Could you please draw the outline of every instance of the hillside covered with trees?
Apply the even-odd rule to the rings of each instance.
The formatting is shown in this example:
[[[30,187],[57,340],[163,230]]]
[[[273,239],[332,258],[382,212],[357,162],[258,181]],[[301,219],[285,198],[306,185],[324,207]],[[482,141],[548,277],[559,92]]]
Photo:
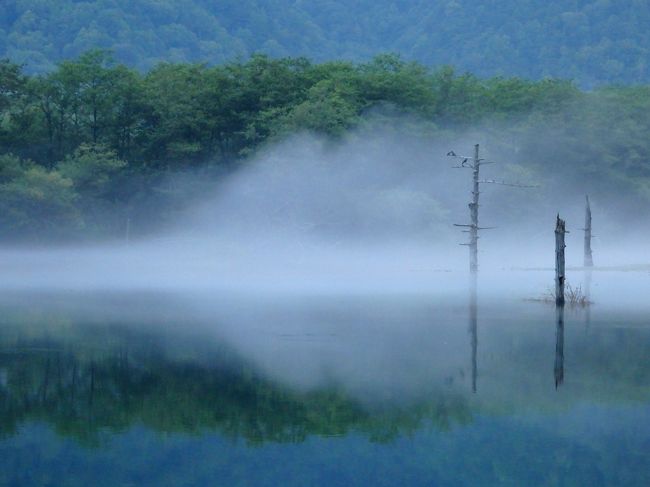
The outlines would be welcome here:
[[[476,126],[494,126],[495,139],[510,147],[514,159],[527,154],[520,164],[568,183],[579,181],[586,191],[615,192],[646,204],[650,195],[650,117],[650,87],[607,88],[585,93],[569,82],[552,80],[534,81],[500,77],[481,79],[471,75],[459,75],[449,68],[432,70],[387,54],[361,64],[339,61],[316,64],[302,58],[273,59],[262,56],[214,67],[188,63],[160,64],[145,74],[112,62],[105,52],[91,51],[43,76],[26,76],[18,65],[7,61],[0,63],[0,226],[4,238],[123,236],[124,221],[142,211],[140,229],[172,218],[181,200],[188,199],[166,183],[170,173],[176,181],[184,173],[203,174],[207,184],[234,170],[263,146],[296,132],[309,131],[336,142],[372,123],[370,114],[382,113],[388,120],[406,116],[413,121],[414,133],[429,140],[446,140]]]
[[[450,64],[481,77],[500,75],[539,79],[546,76],[573,79],[582,87],[614,83],[632,84],[650,82],[650,3],[639,0],[549,0],[450,0],[431,2],[419,0],[373,0],[298,2],[291,0],[137,0],[6,0],[0,3],[0,56],[25,64],[29,73],[53,71],[60,60],[75,58],[92,48],[112,49],[117,60],[145,72],[161,61],[221,64],[259,52],[278,57],[306,56],[318,62],[335,59],[366,61],[381,52],[399,52],[404,58],[432,66]]]

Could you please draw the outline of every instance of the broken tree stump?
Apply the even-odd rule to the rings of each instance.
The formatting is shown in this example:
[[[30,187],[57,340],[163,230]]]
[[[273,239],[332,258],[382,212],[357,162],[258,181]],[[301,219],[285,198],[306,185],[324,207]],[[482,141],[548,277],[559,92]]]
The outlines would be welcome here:
[[[563,306],[565,302],[564,290],[565,286],[565,234],[566,232],[565,221],[559,218],[559,213],[557,216],[555,232],[555,252],[556,256],[555,269],[555,290],[556,306]]]

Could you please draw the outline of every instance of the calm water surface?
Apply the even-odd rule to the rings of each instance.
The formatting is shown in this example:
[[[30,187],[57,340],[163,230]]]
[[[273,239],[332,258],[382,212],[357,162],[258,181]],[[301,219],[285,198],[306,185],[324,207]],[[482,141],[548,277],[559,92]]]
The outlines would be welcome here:
[[[566,309],[560,326],[555,307],[519,299],[445,298],[423,294],[272,296],[115,292],[4,292],[0,301],[0,486],[101,486],[205,486],[408,485],[479,486],[505,485],[650,486],[650,320],[642,308],[597,304],[588,309]]]

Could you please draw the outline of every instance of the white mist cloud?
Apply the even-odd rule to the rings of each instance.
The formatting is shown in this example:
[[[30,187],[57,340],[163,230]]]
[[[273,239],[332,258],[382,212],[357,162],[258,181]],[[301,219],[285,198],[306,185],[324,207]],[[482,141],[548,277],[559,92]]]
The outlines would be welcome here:
[[[214,192],[179,216],[178,222],[157,236],[129,243],[32,251],[16,249],[0,253],[4,287],[119,288],[182,290],[200,289],[332,293],[415,292],[451,294],[464,291],[466,282],[467,250],[459,245],[467,239],[453,223],[467,223],[471,186],[471,171],[452,167],[456,162],[444,155],[452,149],[459,153],[471,153],[474,141],[480,141],[483,157],[503,163],[483,167],[484,177],[540,184],[535,188],[514,188],[492,185],[482,185],[480,224],[498,228],[481,233],[479,259],[483,278],[493,280],[483,291],[540,295],[552,281],[552,275],[528,279],[495,273],[513,268],[550,268],[553,263],[553,234],[555,214],[559,211],[568,220],[568,265],[581,265],[584,188],[555,190],[541,170],[524,165],[515,140],[505,143],[494,136],[494,129],[458,136],[427,137],[426,131],[403,131],[396,120],[393,127],[370,125],[338,142],[326,141],[307,134],[296,135],[267,147],[233,174],[214,185]],[[649,260],[641,248],[633,250],[636,240],[616,241],[609,201],[599,195],[591,195],[594,218],[594,257],[597,265],[631,264]]]

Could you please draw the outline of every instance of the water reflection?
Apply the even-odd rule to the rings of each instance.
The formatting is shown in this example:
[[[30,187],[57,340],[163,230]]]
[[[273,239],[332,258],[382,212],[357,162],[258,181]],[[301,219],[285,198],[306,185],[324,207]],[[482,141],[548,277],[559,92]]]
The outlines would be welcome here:
[[[87,361],[71,353],[17,353],[9,360],[3,356],[3,365],[8,370],[9,384],[0,397],[1,411],[0,436],[15,434],[22,423],[40,421],[50,424],[63,435],[73,437],[87,445],[98,445],[102,432],[117,433],[139,423],[155,431],[196,433],[206,430],[217,431],[229,438],[242,438],[252,443],[304,441],[308,436],[338,436],[359,431],[374,441],[389,441],[397,437],[414,433],[426,423],[443,430],[471,420],[468,403],[459,395],[448,392],[431,396],[406,408],[380,407],[368,409],[335,387],[301,393],[266,380],[244,365],[205,368],[190,364],[171,363],[157,359],[130,361],[112,353],[98,361]]]
[[[168,297],[146,298],[107,297],[97,302],[85,295],[71,307],[60,297],[49,302],[39,298],[42,307],[0,304],[0,436],[17,435],[21,425],[42,421],[58,432],[88,445],[101,443],[102,434],[116,434],[139,424],[156,431],[195,433],[212,430],[228,438],[242,438],[251,443],[300,442],[312,435],[326,437],[358,433],[375,441],[388,441],[417,432],[428,425],[442,432],[471,422],[487,412],[506,415],[519,411],[546,410],[584,402],[649,400],[650,391],[641,385],[650,378],[650,335],[643,326],[607,328],[603,323],[588,336],[571,342],[572,372],[576,384],[591,384],[584,388],[566,389],[560,404],[548,380],[548,359],[554,343],[548,325],[552,308],[537,305],[481,306],[482,341],[481,388],[478,388],[478,320],[477,287],[473,285],[467,303],[430,302],[429,297],[353,301],[317,299],[283,303],[228,299],[207,305],[193,302],[175,306]],[[564,381],[565,336],[564,309],[556,314],[554,381],[557,389]],[[466,386],[467,334],[468,318],[471,353],[471,387]]]
[[[0,296],[0,485],[290,485],[393,485],[407,479],[408,485],[648,485],[650,418],[650,331],[646,314],[603,314],[603,307],[594,308],[590,333],[567,326],[551,305],[481,300],[481,388],[478,387],[478,312],[476,288],[472,288],[457,300],[422,296],[290,296],[287,300],[229,296],[112,295]],[[571,374],[560,395],[550,380],[550,358],[555,351],[555,386],[563,383],[565,347]],[[468,321],[472,372],[468,371]]]
[[[555,388],[557,389],[564,382],[564,309],[564,305],[556,306],[556,342],[555,353],[554,372]]]
[[[591,325],[591,292],[592,274],[592,270],[590,267],[586,267],[584,273],[584,292],[586,300],[586,306],[584,310],[585,324],[585,333],[588,333]]]
[[[71,437],[87,446],[99,446],[106,434],[118,434],[138,424],[164,433],[214,431],[227,438],[241,438],[252,444],[302,442],[310,436],[330,437],[358,433],[373,441],[385,442],[414,433],[426,425],[442,430],[470,422],[472,418],[468,401],[450,385],[438,384],[409,401],[382,401],[365,404],[347,392],[345,386],[334,381],[330,385],[307,389],[294,388],[275,380],[225,342],[208,338],[203,332],[190,339],[177,330],[161,329],[153,332],[136,325],[86,325],[68,322],[57,337],[50,335],[52,327],[37,320],[31,321],[25,326],[4,326],[0,335],[0,367],[6,379],[0,390],[0,438],[18,434],[22,424],[41,422],[49,424],[61,435]]]
[[[471,368],[472,372],[471,376],[472,386],[472,392],[477,393],[477,376],[478,370],[477,359],[478,341],[477,324],[478,316],[477,293],[477,275],[473,273],[470,277],[470,293],[469,312],[470,320],[469,329],[471,345]]]

